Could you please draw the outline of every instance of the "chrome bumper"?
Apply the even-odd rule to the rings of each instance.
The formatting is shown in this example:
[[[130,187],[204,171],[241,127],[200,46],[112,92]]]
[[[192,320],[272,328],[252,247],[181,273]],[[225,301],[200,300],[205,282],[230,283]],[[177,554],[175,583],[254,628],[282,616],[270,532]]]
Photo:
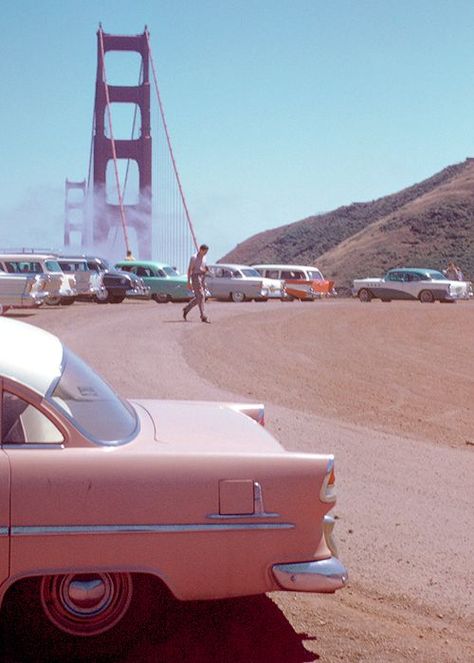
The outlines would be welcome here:
[[[326,559],[307,562],[279,564],[273,566],[273,573],[278,583],[283,589],[291,591],[300,591],[322,593],[332,593],[341,588],[347,583],[348,577],[348,572],[342,563],[335,557],[331,557]]]

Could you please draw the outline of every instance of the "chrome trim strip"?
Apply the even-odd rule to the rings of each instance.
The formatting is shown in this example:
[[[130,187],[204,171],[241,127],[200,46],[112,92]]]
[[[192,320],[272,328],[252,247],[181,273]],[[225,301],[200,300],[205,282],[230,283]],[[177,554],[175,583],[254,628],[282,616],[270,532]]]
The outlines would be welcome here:
[[[66,534],[84,534],[149,533],[171,533],[225,531],[284,529],[292,529],[296,526],[291,523],[228,523],[210,524],[193,523],[189,524],[145,524],[135,525],[131,524],[115,525],[69,525],[35,526],[15,526],[10,529],[13,536],[61,535]]]

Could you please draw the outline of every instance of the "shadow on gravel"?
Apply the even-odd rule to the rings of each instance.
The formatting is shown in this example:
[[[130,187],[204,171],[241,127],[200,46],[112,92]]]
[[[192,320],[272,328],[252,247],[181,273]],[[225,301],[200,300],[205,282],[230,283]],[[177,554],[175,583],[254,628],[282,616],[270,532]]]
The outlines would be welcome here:
[[[195,602],[180,602],[172,599],[168,602],[159,622],[155,622],[138,636],[132,647],[122,656],[99,657],[95,660],[104,663],[302,663],[308,663],[319,659],[318,655],[307,651],[301,642],[308,637],[304,634],[297,634],[275,604],[266,595],[227,600]],[[23,663],[15,657],[15,626],[7,627],[3,624],[0,657],[1,663]],[[54,655],[54,644],[45,652],[38,648],[38,643],[30,643],[36,661],[60,662]],[[68,655],[67,663],[81,660]]]
[[[226,600],[199,602],[185,602],[171,601],[166,613],[165,634],[156,631],[136,645],[120,663],[158,663],[210,663],[304,663],[316,660],[319,656],[306,650],[301,643],[307,636],[297,634],[276,605],[266,595]]]

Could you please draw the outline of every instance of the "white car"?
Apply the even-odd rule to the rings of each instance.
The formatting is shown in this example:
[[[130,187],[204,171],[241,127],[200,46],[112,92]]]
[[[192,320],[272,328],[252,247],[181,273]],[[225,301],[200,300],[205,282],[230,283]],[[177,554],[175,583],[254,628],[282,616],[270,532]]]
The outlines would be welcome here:
[[[24,253],[2,253],[0,256],[0,269],[10,274],[24,274],[36,275],[43,274],[47,280],[47,286],[48,296],[45,303],[51,305],[61,304],[66,305],[74,303],[77,293],[76,285],[74,275],[65,275],[57,261],[57,256],[50,254]]]
[[[0,315],[2,315],[10,308],[35,308],[41,306],[48,297],[48,282],[46,277],[41,274],[9,274],[0,269]]]
[[[388,302],[395,299],[418,300],[423,303],[431,303],[435,301],[450,302],[460,299],[469,299],[472,295],[472,283],[465,281],[454,281],[447,279],[445,275],[438,271],[424,268],[396,268],[388,271],[383,278],[373,278],[357,279],[353,281],[352,295],[358,297],[361,302],[369,302],[375,298]]]
[[[284,284],[281,280],[262,277],[255,268],[246,265],[228,264],[217,264],[209,267],[209,271],[206,280],[206,286],[211,296],[220,299],[231,300],[235,302],[242,302],[246,300],[256,300],[265,301],[270,298],[283,298],[285,294]]]

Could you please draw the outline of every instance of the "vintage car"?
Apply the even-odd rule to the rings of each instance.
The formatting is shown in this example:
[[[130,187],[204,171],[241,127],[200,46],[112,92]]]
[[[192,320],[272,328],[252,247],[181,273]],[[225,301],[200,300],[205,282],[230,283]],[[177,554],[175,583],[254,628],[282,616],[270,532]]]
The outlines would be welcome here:
[[[386,303],[396,299],[417,300],[423,303],[431,303],[436,301],[445,302],[451,302],[461,299],[469,299],[472,295],[472,286],[470,282],[449,280],[446,276],[439,271],[430,269],[405,267],[390,269],[383,278],[373,278],[357,279],[353,281],[352,293],[354,297],[358,297],[361,302],[369,302],[376,297]]]
[[[285,300],[297,299],[305,301],[318,299],[324,296],[335,295],[334,281],[325,279],[319,269],[311,266],[270,264],[254,264],[253,268],[264,277],[283,280],[285,285],[286,293]]]
[[[50,305],[58,305],[56,304],[68,305],[73,304],[77,295],[74,275],[68,275],[64,274],[57,261],[57,256],[52,254],[26,253],[4,253],[0,254],[0,269],[8,273],[15,274],[28,274],[35,275],[42,274],[47,276],[47,289],[48,295],[44,303]]]
[[[140,277],[113,268],[105,258],[95,256],[87,255],[82,257],[86,259],[88,269],[99,274],[101,286],[100,290],[95,296],[95,301],[100,304],[112,303],[117,304],[123,302],[126,297],[135,300],[146,300],[150,299],[150,289]]]
[[[98,295],[99,299],[104,288],[100,274],[94,270],[89,269],[86,258],[58,256],[57,261],[64,273],[70,275],[74,275],[77,293],[77,299],[83,301],[94,301]]]
[[[336,555],[332,534],[335,519],[328,514],[336,502],[334,458],[331,454],[288,453],[263,427],[263,405],[213,402],[122,399],[93,370],[50,333],[28,324],[4,318],[0,319],[0,392],[1,414],[0,485],[0,603],[9,613],[20,647],[23,631],[36,645],[61,631],[61,642],[74,644],[74,653],[95,661],[101,642],[106,642],[111,659],[133,630],[141,627],[151,612],[147,600],[157,603],[170,593],[180,600],[213,599],[285,590],[329,593],[345,586],[347,571]]]
[[[36,308],[42,305],[48,296],[47,286],[48,282],[47,278],[41,274],[34,275],[30,274],[12,274],[4,272],[0,268],[0,315],[3,315],[9,308]]]
[[[239,303],[247,300],[266,301],[270,298],[283,298],[285,294],[283,281],[277,279],[263,278],[252,266],[220,263],[209,267],[209,272],[206,278],[206,286],[211,296],[217,299],[228,300]]]
[[[186,275],[179,274],[175,268],[162,262],[141,260],[124,260],[115,265],[116,268],[122,270],[140,277],[151,290],[151,297],[156,303],[178,302],[185,302],[190,300],[192,296],[192,292],[188,289]]]

